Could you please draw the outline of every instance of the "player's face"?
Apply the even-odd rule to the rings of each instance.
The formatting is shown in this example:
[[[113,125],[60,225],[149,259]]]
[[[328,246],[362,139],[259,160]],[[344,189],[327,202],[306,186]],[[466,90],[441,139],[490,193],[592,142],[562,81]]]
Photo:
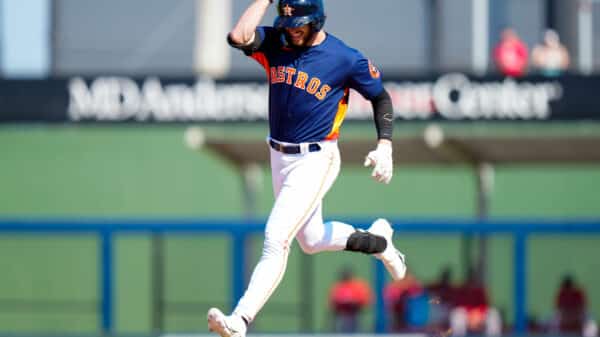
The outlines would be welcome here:
[[[294,45],[300,47],[307,45],[308,41],[311,36],[311,28],[308,24],[300,27],[294,28],[287,28],[285,29],[288,36],[289,41]]]

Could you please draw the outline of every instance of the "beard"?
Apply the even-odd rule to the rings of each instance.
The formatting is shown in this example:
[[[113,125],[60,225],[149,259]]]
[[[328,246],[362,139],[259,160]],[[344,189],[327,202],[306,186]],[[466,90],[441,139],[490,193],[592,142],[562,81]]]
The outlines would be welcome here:
[[[296,39],[296,43],[290,34],[286,31],[283,32],[286,41],[288,45],[289,46],[295,48],[304,48],[308,47],[308,44],[312,41],[316,34],[316,32],[312,29],[311,29],[308,34],[304,36],[300,39]]]

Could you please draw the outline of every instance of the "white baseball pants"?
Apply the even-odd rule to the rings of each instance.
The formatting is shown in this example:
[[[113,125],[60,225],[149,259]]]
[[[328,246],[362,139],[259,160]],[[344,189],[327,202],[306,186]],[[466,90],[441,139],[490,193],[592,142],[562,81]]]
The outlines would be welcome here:
[[[261,257],[253,272],[247,289],[235,308],[234,313],[245,318],[248,322],[252,321],[276,288],[284,275],[291,243],[293,238],[297,239],[301,248],[305,253],[312,254],[323,251],[336,251],[345,249],[348,237],[356,231],[352,226],[339,222],[322,222],[322,199],[336,179],[340,169],[340,155],[336,140],[320,142],[321,151],[299,154],[285,154],[271,149],[271,161],[272,177],[275,202],[265,227],[265,240]]]

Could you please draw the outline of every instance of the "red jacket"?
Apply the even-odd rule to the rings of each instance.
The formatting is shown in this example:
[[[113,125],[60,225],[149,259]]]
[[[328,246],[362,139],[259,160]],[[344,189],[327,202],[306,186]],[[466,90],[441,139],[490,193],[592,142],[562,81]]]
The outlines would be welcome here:
[[[356,313],[371,303],[372,297],[371,289],[367,283],[359,279],[352,279],[347,281],[342,281],[335,284],[330,291],[330,296],[329,296],[331,308],[336,312],[341,313]]]
[[[580,333],[585,316],[586,301],[584,292],[578,288],[574,287],[572,288],[561,288],[556,298],[556,306],[560,316],[559,328],[561,332],[571,332]]]
[[[520,39],[508,39],[500,42],[494,50],[494,57],[497,67],[504,75],[512,77],[518,77],[522,76],[526,73],[528,62],[528,48]]]

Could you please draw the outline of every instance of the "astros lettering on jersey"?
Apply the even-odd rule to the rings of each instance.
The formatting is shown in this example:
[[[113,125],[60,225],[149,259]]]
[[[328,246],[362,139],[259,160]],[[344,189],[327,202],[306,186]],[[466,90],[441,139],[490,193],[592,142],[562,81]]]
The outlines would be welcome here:
[[[380,74],[376,67],[358,51],[347,46],[339,39],[328,33],[325,40],[318,45],[304,48],[289,48],[281,37],[281,33],[271,27],[258,27],[257,32],[263,42],[257,51],[249,55],[264,67],[270,85],[269,108],[270,136],[279,141],[293,143],[314,142],[337,139],[348,105],[349,89],[355,89],[368,100],[382,93],[383,87]]]

